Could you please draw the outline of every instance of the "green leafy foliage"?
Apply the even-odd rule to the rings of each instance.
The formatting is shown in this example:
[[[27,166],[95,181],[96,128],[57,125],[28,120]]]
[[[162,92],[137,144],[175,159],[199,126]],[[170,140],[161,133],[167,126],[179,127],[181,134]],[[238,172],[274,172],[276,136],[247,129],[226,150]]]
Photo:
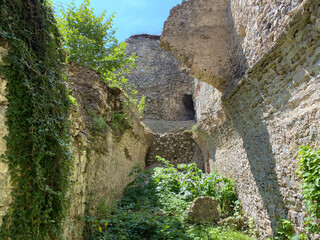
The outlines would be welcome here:
[[[111,87],[122,89],[126,97],[124,100],[124,106],[130,109],[136,108],[141,118],[145,104],[145,96],[139,102],[136,98],[137,92],[131,84],[129,84],[125,74],[128,74],[130,69],[135,67],[135,54],[128,56],[126,52],[127,43],[123,42],[119,43],[115,36],[115,31],[112,27],[114,14],[107,18],[105,10],[100,16],[95,14],[93,9],[90,6],[90,0],[84,0],[78,8],[74,2],[67,6],[66,10],[60,9],[61,16],[57,17],[60,30],[63,36],[63,45],[64,49],[67,53],[67,57],[68,61],[77,63],[100,72],[101,80],[105,82]]]
[[[67,53],[68,61],[77,63],[81,65],[86,66],[99,72],[101,76],[101,80],[109,84],[110,87],[116,87],[122,89],[127,97],[127,103],[130,107],[138,105],[138,101],[135,98],[136,92],[131,84],[129,84],[124,74],[128,73],[130,68],[134,68],[135,54],[127,57],[126,48],[127,44],[124,42],[118,43],[118,41],[115,37],[115,31],[112,26],[115,15],[113,14],[109,17],[106,16],[105,10],[100,16],[95,14],[93,9],[90,6],[90,0],[84,0],[78,8],[74,2],[67,6],[66,10],[60,9],[61,14],[58,18],[59,26],[64,39],[63,44],[64,48]],[[140,108],[143,106],[141,102]]]
[[[145,96],[142,96],[140,100],[137,105],[138,107],[138,112],[141,119],[143,114],[143,113],[146,106],[146,100]]]
[[[60,47],[60,37],[51,7],[46,1],[38,0],[2,0],[0,4],[0,38],[9,43],[10,47],[8,56],[4,58],[5,65],[0,67],[0,73],[7,81],[6,91],[9,103],[6,115],[7,120],[6,124],[9,131],[6,137],[7,150],[3,159],[8,163],[12,186],[10,210],[5,217],[0,232],[0,239],[60,239],[62,232],[62,221],[66,214],[67,202],[66,196],[69,188],[69,178],[71,166],[71,159],[68,147],[69,139],[68,130],[69,126],[68,119],[70,102],[66,88],[63,82],[62,65],[65,60]]]
[[[125,194],[124,198],[118,201],[112,206],[104,209],[103,213],[96,217],[85,218],[89,230],[86,235],[86,239],[140,239],[167,240],[172,239],[176,240],[213,239],[250,239],[249,237],[239,232],[230,229],[204,224],[200,226],[194,225],[188,221],[186,213],[192,201],[198,197],[207,195],[218,198],[221,210],[227,208],[223,205],[228,202],[231,206],[235,205],[236,197],[234,189],[234,182],[215,173],[209,174],[205,174],[193,164],[189,165],[182,164],[176,168],[168,162],[162,158],[158,160],[163,163],[166,167],[142,171],[139,166],[134,168],[131,175],[135,176],[134,181],[129,184],[125,190]],[[232,208],[229,214],[232,214]]]
[[[124,64],[125,58],[119,53],[123,51],[116,50],[117,45],[117,41],[114,36],[115,32],[112,28],[112,24],[114,16],[106,17],[106,12],[104,12],[99,16],[95,15],[93,9],[90,8],[90,0],[85,0],[78,8],[73,1],[69,6],[68,4],[66,11],[60,8],[61,17],[58,18],[59,26],[64,39],[63,46],[67,53],[68,60],[93,69],[101,69],[108,68],[108,71],[112,71],[121,68]]]
[[[302,186],[304,199],[306,200],[306,206],[307,216],[305,219],[306,230],[315,233],[320,233],[320,150],[317,151],[313,150],[308,146],[303,146],[299,154],[301,158],[299,165],[299,175],[303,180]]]
[[[308,239],[304,233],[296,234],[295,231],[294,227],[289,219],[281,219],[281,224],[279,228],[277,230],[278,236],[274,238],[275,240],[279,239],[288,240],[304,240]]]

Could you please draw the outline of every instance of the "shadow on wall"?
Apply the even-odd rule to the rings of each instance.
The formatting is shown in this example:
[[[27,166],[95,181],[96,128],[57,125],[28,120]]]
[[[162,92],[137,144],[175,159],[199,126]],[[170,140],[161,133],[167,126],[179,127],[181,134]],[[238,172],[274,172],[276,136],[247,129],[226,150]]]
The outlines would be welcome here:
[[[244,148],[249,162],[251,172],[253,176],[264,204],[264,207],[267,211],[268,217],[271,223],[273,234],[276,234],[280,219],[287,218],[288,214],[288,210],[280,191],[280,187],[276,172],[276,162],[274,156],[269,133],[266,125],[262,117],[263,113],[266,112],[266,106],[263,100],[263,96],[258,86],[252,86],[250,83],[247,90],[252,92],[248,95],[242,93],[236,94],[236,98],[231,97],[228,101],[223,101],[223,105],[227,114],[230,118],[235,129],[242,139]],[[277,106],[279,112],[287,106],[287,100],[283,99],[283,102]],[[242,104],[250,102],[250,98],[252,101],[252,105],[248,106],[244,109]],[[260,102],[265,105],[252,107],[254,104]],[[260,82],[259,80],[253,79],[245,79],[248,81],[253,80],[256,82]],[[282,90],[286,92],[281,94],[288,94],[287,90]]]
[[[230,118],[236,130],[242,139],[244,148],[249,162],[251,172],[257,185],[260,194],[267,212],[272,228],[273,234],[276,234],[280,219],[287,218],[288,212],[283,198],[280,191],[280,187],[276,172],[276,165],[269,134],[267,127],[262,119],[262,115],[266,106],[255,107],[251,106],[246,107],[245,110],[240,111],[239,109],[243,109],[242,103],[248,103],[251,95],[253,103],[261,102],[264,103],[262,94],[260,90],[261,86],[249,86],[250,96],[237,94],[237,98],[230,101],[223,101],[223,105],[226,112]],[[229,89],[237,84],[248,68],[248,64],[242,47],[242,43],[245,36],[245,29],[241,26],[236,29],[229,2],[228,13],[230,25],[229,34],[230,47],[231,49],[230,55],[232,62],[234,75],[234,79],[229,85]],[[281,105],[286,105],[286,102]]]
[[[247,60],[242,47],[242,43],[244,39],[245,35],[246,37],[245,27],[241,25],[238,29],[236,28],[233,16],[232,15],[231,7],[231,3],[229,0],[228,10],[227,8],[228,17],[227,21],[229,22],[229,27],[228,32],[229,30],[229,36],[230,52],[229,52],[232,64],[233,76],[234,79],[228,84],[228,88],[229,88],[235,85],[241,78],[244,75],[246,70],[248,69],[248,65]]]

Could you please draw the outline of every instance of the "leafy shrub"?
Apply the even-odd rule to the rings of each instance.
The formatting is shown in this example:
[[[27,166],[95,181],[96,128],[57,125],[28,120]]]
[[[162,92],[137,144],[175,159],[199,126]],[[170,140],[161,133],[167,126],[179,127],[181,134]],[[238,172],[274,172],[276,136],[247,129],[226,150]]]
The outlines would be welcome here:
[[[180,198],[187,202],[191,202],[198,197],[203,196],[212,196],[218,201],[222,214],[226,216],[228,215],[232,215],[237,198],[235,192],[235,182],[216,173],[215,171],[209,174],[203,173],[201,169],[198,169],[195,163],[191,164],[180,164],[176,168],[163,158],[158,157],[158,160],[164,164],[167,168],[158,168],[154,173],[153,178],[159,185],[159,190],[164,190],[174,192],[180,195]]]
[[[73,0],[67,7],[65,11],[62,7],[60,10],[61,15],[57,17],[60,30],[63,36],[63,46],[67,54],[68,61],[77,63],[95,70],[100,74],[102,81],[108,83],[110,87],[114,87],[122,89],[127,97],[126,104],[131,107],[136,105],[139,109],[143,109],[143,99],[138,107],[139,101],[135,99],[136,91],[132,85],[128,83],[125,74],[129,73],[129,69],[135,67],[135,54],[128,56],[126,52],[127,43],[123,42],[119,43],[115,36],[115,31],[112,26],[115,15],[107,17],[105,10],[99,17],[90,6],[90,0],[84,0],[78,8]]]
[[[301,158],[299,165],[299,175],[303,180],[302,188],[304,197],[306,201],[307,216],[305,219],[306,230],[315,233],[320,233],[320,150],[316,151],[312,150],[309,146],[301,147],[301,150],[299,154]]]
[[[192,237],[193,240],[233,240],[231,239],[238,240],[245,240],[254,239],[249,237],[243,233],[238,231],[235,231],[227,227],[206,226],[202,226],[196,225],[198,226],[193,226],[188,230],[188,234]]]
[[[217,198],[222,210],[230,209],[224,205],[229,204],[235,206],[236,197],[234,189],[234,181],[223,177],[214,172],[211,174],[205,174],[193,164],[188,165],[184,164],[175,167],[163,158],[159,158],[159,161],[163,163],[166,167],[142,171],[140,167],[135,167],[131,174],[136,178],[126,187],[124,198],[116,202],[114,206],[108,209],[104,216],[86,222],[91,230],[86,237],[88,239],[139,239],[166,240],[172,239],[176,240],[213,239],[250,239],[245,235],[231,230],[202,225],[198,227],[188,222],[186,213],[192,202],[196,197],[208,195]],[[232,214],[232,208],[230,212],[224,215]]]

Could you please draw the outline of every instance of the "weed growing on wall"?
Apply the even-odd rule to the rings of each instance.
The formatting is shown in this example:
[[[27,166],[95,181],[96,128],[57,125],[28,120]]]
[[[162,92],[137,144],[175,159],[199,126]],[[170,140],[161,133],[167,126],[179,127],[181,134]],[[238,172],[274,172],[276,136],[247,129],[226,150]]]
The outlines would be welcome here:
[[[125,130],[132,128],[132,124],[131,119],[126,113],[120,112],[113,112],[112,115],[111,125],[114,130],[119,131],[120,134],[122,134],[126,131]]]
[[[305,219],[306,230],[312,233],[320,233],[320,150],[312,150],[309,146],[301,147],[301,150],[299,154],[301,158],[299,165],[299,175],[303,180],[302,186],[304,199],[306,200],[306,206],[307,216]]]
[[[251,238],[242,233],[230,229],[225,227],[219,227],[208,224],[196,225],[188,221],[186,213],[192,201],[200,196],[211,196],[217,199],[219,203],[220,210],[224,216],[229,216],[233,214],[236,203],[236,196],[234,188],[234,181],[216,174],[218,173],[205,174],[193,164],[188,165],[184,164],[175,167],[162,158],[158,158],[166,167],[143,171],[138,167],[134,168],[131,175],[135,176],[135,180],[126,187],[124,198],[113,205],[114,206],[107,207],[95,217],[86,217],[88,230],[86,239],[112,239],[116,240],[125,239],[151,239],[158,240],[162,239],[189,240],[199,239],[197,240],[214,239],[218,240],[227,239],[247,240]]]
[[[10,44],[9,56],[4,58],[5,65],[0,67],[0,75],[7,80],[7,96],[9,104],[6,115],[9,133],[6,137],[7,147],[4,159],[8,164],[13,188],[11,192],[12,200],[9,211],[5,217],[0,232],[0,239],[24,240],[29,239],[61,239],[62,230],[62,222],[66,214],[67,203],[66,196],[68,190],[71,165],[71,159],[68,149],[69,138],[68,133],[68,119],[70,102],[61,71],[64,60],[64,56],[60,47],[60,37],[51,7],[46,0],[1,0],[0,5],[0,37]]]

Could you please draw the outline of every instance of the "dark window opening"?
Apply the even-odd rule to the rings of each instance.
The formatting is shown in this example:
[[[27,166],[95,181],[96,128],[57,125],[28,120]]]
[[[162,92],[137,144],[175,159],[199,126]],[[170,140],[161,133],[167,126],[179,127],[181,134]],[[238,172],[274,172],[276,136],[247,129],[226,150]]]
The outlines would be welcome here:
[[[185,94],[182,99],[183,104],[185,112],[186,119],[184,120],[195,120],[195,109],[192,95]]]

